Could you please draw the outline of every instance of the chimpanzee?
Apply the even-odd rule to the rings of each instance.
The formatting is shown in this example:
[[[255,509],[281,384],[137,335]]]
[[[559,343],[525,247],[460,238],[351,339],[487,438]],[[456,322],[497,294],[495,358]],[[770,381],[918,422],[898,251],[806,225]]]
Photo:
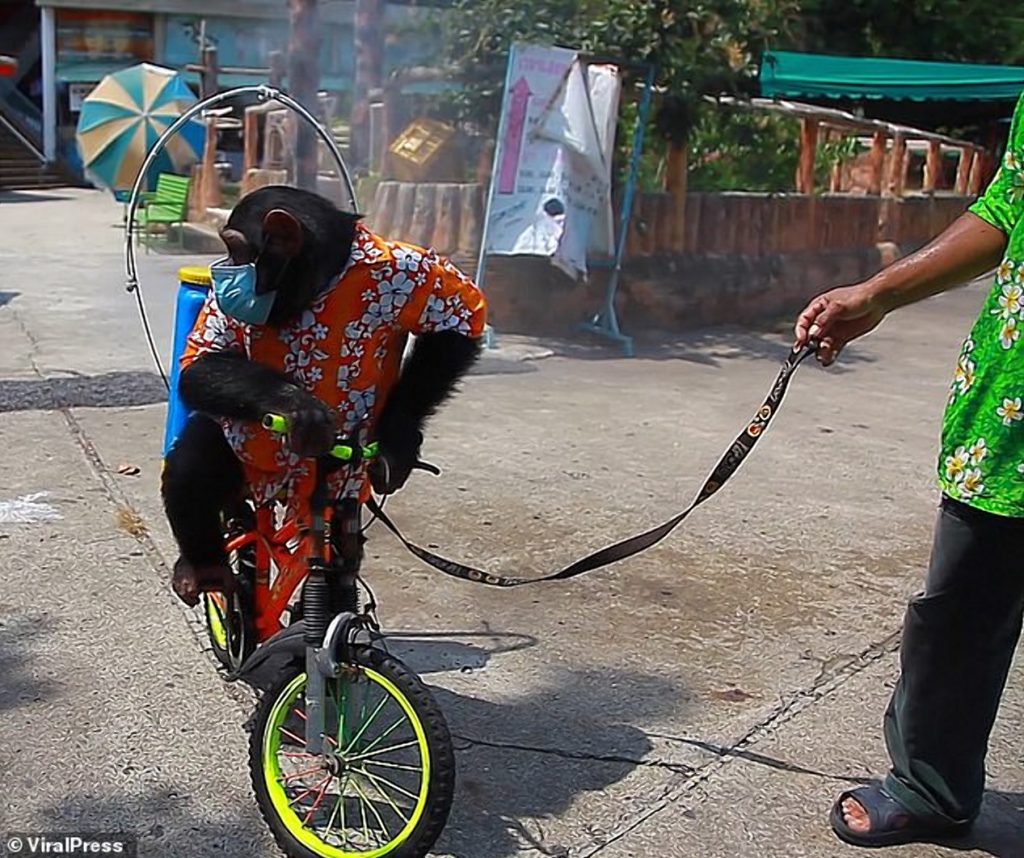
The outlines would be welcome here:
[[[223,546],[222,513],[246,493],[257,502],[307,497],[312,478],[309,459],[329,449],[338,430],[364,444],[376,438],[381,454],[374,466],[341,470],[332,476],[331,490],[346,514],[358,518],[359,502],[368,498],[370,486],[385,494],[401,488],[418,458],[425,421],[450,394],[477,357],[486,314],[485,300],[477,287],[450,262],[429,250],[380,238],[363,225],[359,215],[343,212],[322,196],[289,187],[273,186],[256,190],[237,203],[220,235],[230,255],[211,266],[212,288],[181,357],[180,394],[193,414],[166,459],[162,489],[165,509],[181,553],[174,569],[173,588],[182,601],[194,606],[202,591],[230,589],[233,580]],[[259,425],[265,413],[286,413],[292,428],[287,436],[274,434]],[[357,571],[361,543],[342,560]],[[417,336],[409,357],[402,363],[408,333]]]

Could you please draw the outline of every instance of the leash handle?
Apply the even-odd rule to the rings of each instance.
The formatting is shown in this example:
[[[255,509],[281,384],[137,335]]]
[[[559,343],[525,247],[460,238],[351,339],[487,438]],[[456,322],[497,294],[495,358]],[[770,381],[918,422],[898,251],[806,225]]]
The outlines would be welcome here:
[[[795,371],[803,361],[817,352],[819,344],[815,339],[790,352],[765,400],[754,416],[721,458],[688,507],[680,513],[657,527],[599,550],[556,572],[535,578],[493,574],[438,555],[408,540],[374,499],[368,500],[367,505],[373,515],[383,523],[410,552],[429,565],[449,576],[496,587],[507,588],[558,580],[567,580],[629,557],[649,548],[668,536],[695,508],[715,495],[736,472],[768,428],[778,411]]]

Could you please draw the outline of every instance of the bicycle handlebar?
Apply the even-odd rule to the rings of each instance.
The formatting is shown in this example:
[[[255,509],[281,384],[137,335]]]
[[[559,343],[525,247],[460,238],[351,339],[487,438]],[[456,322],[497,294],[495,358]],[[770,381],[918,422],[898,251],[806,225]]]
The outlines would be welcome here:
[[[280,414],[268,413],[262,417],[262,426],[268,430],[280,433],[286,433],[290,429],[288,417]],[[350,461],[356,457],[357,448],[351,444],[338,442],[326,454],[341,461]],[[375,459],[379,454],[379,442],[373,442],[368,445],[361,447],[360,450],[362,459]]]

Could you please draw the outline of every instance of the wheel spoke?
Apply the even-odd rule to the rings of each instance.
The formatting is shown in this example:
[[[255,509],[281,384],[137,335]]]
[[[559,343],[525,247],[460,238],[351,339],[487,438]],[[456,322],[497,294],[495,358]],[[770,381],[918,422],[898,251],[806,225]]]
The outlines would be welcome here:
[[[350,763],[355,762],[410,747],[417,746],[419,743],[418,739],[414,739],[407,742],[377,750],[371,754],[363,753],[345,758],[345,763]]]
[[[327,822],[327,826],[323,838],[324,842],[329,842],[329,838],[334,821],[338,814],[339,809],[344,801],[343,786],[340,786],[342,791],[338,799],[335,803]],[[341,833],[342,839],[341,847],[344,848],[345,842],[345,837],[343,828]]]
[[[423,773],[423,768],[419,766],[414,766],[395,763],[388,761],[381,761],[369,758],[363,760],[363,766],[371,765],[418,773]]]
[[[355,737],[351,740],[342,753],[346,755],[351,751],[373,721],[388,702],[389,696],[385,695],[368,720],[363,721],[361,726]],[[364,694],[363,705],[363,712],[365,716],[365,696]]]
[[[417,802],[420,797],[406,790],[402,787],[387,779],[380,776],[375,776],[368,772],[364,767],[358,770],[376,784],[379,781],[391,787],[399,793]]]
[[[330,774],[321,782],[303,791],[288,802],[289,806],[293,805],[300,801],[304,798],[317,790],[322,785],[330,781],[331,776]]]
[[[362,800],[361,807],[368,805],[380,828],[386,838],[385,843],[389,842],[391,838],[389,830],[383,821],[375,806],[359,785],[357,781],[353,778],[353,785]],[[365,810],[364,812],[364,823],[365,821]]]
[[[365,769],[360,769],[360,773],[367,777],[373,783],[375,788],[384,798],[398,817],[402,819],[403,823],[408,824],[409,819],[402,811],[395,802],[379,783],[377,778]]]
[[[325,795],[327,787],[330,782],[330,777],[328,777],[322,784],[319,794],[303,821],[303,825],[308,825],[322,802]]]
[[[288,730],[282,725],[279,728],[280,732],[286,736],[287,736],[300,745],[305,745],[305,739],[301,738],[297,736],[293,733]]]
[[[312,774],[321,770],[321,766],[317,766],[304,771],[288,775],[280,779],[281,783],[286,783],[292,780]]]
[[[385,738],[392,733],[395,729],[408,720],[404,712],[398,721],[397,721],[376,737],[372,742],[361,750],[359,754],[366,754],[371,751]]]

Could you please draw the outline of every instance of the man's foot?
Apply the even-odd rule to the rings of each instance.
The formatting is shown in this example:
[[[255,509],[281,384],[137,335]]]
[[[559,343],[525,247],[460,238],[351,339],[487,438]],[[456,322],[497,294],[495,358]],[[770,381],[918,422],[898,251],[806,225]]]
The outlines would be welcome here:
[[[212,565],[194,566],[180,557],[175,564],[172,579],[172,587],[177,596],[188,605],[193,607],[197,605],[201,592],[218,591],[229,595],[234,589],[234,576],[230,567],[223,565]]]
[[[885,791],[880,782],[844,792],[833,806],[829,822],[839,838],[852,845],[872,847],[889,846],[952,837],[965,833],[971,824],[951,824],[915,816]]]

